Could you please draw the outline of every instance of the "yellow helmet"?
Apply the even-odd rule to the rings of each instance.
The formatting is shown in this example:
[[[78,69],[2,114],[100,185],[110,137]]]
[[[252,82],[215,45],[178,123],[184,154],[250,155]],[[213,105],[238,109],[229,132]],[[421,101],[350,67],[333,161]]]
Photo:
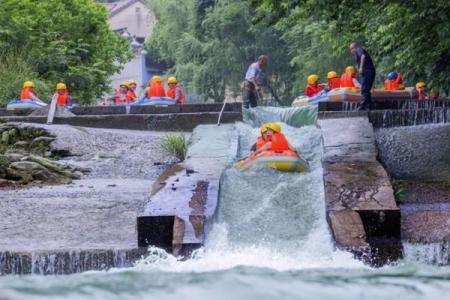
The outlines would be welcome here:
[[[120,87],[124,86],[128,88],[129,86],[129,85],[128,81],[125,81],[120,83]]]
[[[317,83],[319,79],[319,76],[315,74],[311,74],[313,75],[308,76],[307,81],[307,83],[311,85]]]
[[[173,77],[169,77],[167,83],[170,84],[177,84],[177,80],[176,77],[172,76]]]
[[[23,85],[23,88],[34,88],[34,83],[31,81],[25,81]]]
[[[67,88],[65,84],[63,83],[57,83],[56,88],[56,90],[66,90]]]
[[[268,129],[268,123],[264,124],[263,124],[260,129],[261,133],[262,134],[266,133]]]
[[[334,71],[330,71],[329,73],[328,71],[327,78],[328,79],[330,79],[338,77],[338,74]]]
[[[159,76],[154,76],[151,78],[151,82],[154,83],[162,83],[162,78]]]
[[[416,89],[423,88],[421,87],[426,87],[426,83],[424,82],[418,82],[416,85]]]
[[[131,79],[127,81],[129,87],[130,86],[133,85],[131,84],[137,85],[136,81]]]
[[[345,70],[346,74],[347,72],[355,74],[356,72],[356,70],[354,66],[349,66],[348,67],[347,66]]]
[[[282,132],[281,131],[281,126],[277,123],[269,123],[265,125],[268,127],[266,128],[270,129],[276,133]]]

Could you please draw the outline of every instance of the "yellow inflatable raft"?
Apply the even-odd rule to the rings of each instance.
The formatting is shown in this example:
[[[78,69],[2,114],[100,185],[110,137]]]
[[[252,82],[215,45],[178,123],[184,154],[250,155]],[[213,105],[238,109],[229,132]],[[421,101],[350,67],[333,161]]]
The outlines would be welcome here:
[[[309,163],[305,160],[298,154],[296,152],[289,150],[284,151],[266,151],[258,154],[254,156],[238,162],[235,167],[240,170],[246,172],[254,171],[256,169],[261,166],[265,166],[271,168],[284,172],[306,172],[310,170]]]

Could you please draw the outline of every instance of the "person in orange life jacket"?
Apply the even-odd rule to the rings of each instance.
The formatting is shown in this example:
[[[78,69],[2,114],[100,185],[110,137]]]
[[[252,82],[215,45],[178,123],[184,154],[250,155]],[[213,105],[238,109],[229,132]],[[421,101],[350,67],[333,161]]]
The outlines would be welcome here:
[[[144,92],[144,97],[142,98],[147,98],[158,97],[156,98],[166,97],[166,94],[163,86],[162,79],[160,76],[153,76],[149,82],[147,87]]]
[[[108,100],[112,100],[115,105],[122,105],[127,103],[126,99],[129,88],[128,87],[128,82],[121,82],[119,88],[114,90],[114,94],[112,96],[108,97]]]
[[[420,82],[416,84],[416,89],[419,95],[418,94],[418,99],[419,101],[428,100],[429,98],[427,89],[426,84],[425,82]]]
[[[318,82],[319,80],[319,76],[314,74],[313,74],[307,77],[307,84],[305,90],[305,92],[306,96],[311,97],[313,97],[320,93],[322,91],[322,87],[328,86],[326,85],[328,84],[319,84]]]
[[[335,71],[331,71],[327,73],[328,84],[327,89],[330,90],[340,88],[341,84],[341,80],[337,73]]]
[[[22,100],[26,101],[30,101],[30,100],[42,102],[35,94],[34,91],[34,83],[31,81],[25,81],[22,88],[19,99]]]
[[[71,101],[66,85],[63,83],[59,83],[56,85],[55,92],[55,93],[53,97],[57,97],[57,105],[60,106],[71,106]]]
[[[341,88],[361,88],[361,84],[359,82],[356,77],[356,71],[355,67],[351,66],[347,66],[345,70],[340,79]]]
[[[176,77],[171,76],[173,77],[169,77],[167,82],[169,87],[167,91],[167,97],[175,100],[175,104],[178,104],[183,105],[185,102],[185,97],[183,89],[181,84],[177,82],[177,81]]]
[[[262,148],[265,144],[265,143],[269,141],[269,138],[267,134],[268,129],[267,125],[269,124],[267,123],[265,124],[263,124],[260,129],[261,136],[258,137],[256,143],[252,145],[251,150],[250,148],[251,153],[250,155],[254,154],[252,153]]]
[[[283,151],[290,150],[296,152],[295,148],[290,145],[285,136],[281,132],[281,126],[275,122],[266,124],[267,129],[266,134],[266,141],[263,146],[258,149],[250,155],[253,156],[265,151]]]
[[[385,90],[404,90],[403,79],[400,73],[393,71],[388,74],[387,78],[384,83],[385,87]]]
[[[128,103],[136,101],[138,98],[136,93],[137,83],[133,80],[129,80],[127,81],[128,85],[128,91],[126,97],[126,102]]]

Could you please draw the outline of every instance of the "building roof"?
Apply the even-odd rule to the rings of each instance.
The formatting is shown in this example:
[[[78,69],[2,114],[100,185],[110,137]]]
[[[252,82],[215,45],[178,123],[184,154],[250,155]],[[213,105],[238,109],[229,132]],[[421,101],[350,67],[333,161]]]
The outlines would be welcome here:
[[[109,16],[110,18],[119,13],[128,7],[132,5],[137,2],[141,2],[145,4],[145,1],[141,0],[120,0],[118,1],[109,3],[105,3],[105,6],[108,8],[109,12]]]

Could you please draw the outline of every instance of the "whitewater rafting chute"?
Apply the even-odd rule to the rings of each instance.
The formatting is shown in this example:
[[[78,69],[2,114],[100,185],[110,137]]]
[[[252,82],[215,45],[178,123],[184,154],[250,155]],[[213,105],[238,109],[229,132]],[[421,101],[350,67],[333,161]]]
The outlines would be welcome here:
[[[309,163],[304,159],[296,152],[291,150],[286,150],[284,151],[265,151],[261,153],[255,155],[244,160],[238,162],[235,167],[240,170],[244,172],[250,172],[255,170],[260,167],[267,167],[275,169],[282,172],[306,172],[310,170]]]
[[[42,101],[28,100],[23,100],[13,99],[7,103],[7,110],[14,111],[12,110],[29,109],[36,109],[43,108],[47,107],[47,103],[41,102]]]

